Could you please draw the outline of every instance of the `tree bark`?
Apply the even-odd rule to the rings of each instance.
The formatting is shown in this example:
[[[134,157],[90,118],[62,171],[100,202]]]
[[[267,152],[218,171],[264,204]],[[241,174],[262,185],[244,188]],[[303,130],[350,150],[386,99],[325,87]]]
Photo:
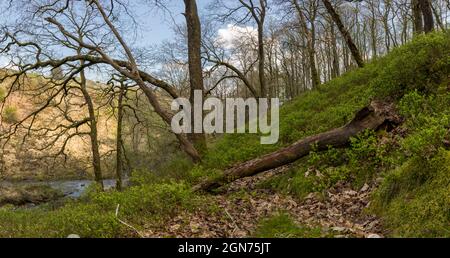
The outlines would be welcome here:
[[[116,147],[116,175],[117,179],[116,184],[116,189],[121,192],[123,184],[122,175],[123,171],[122,146],[123,144],[122,139],[122,135],[123,113],[123,98],[125,94],[125,85],[123,85],[123,83],[120,86],[120,91],[118,99],[118,109],[117,126]]]
[[[432,10],[434,14],[434,16],[436,20],[436,22],[439,28],[444,31],[445,30],[445,26],[442,21],[440,14],[438,12],[434,6],[433,8],[432,2],[430,5]]]
[[[323,151],[327,150],[331,147],[338,148],[347,146],[351,138],[356,136],[366,130],[376,130],[386,124],[396,124],[400,123],[400,119],[396,114],[394,110],[393,104],[389,104],[377,102],[372,102],[370,106],[366,107],[359,112],[351,122],[343,127],[339,128],[317,135],[306,138],[295,143],[288,147],[262,157],[251,160],[238,165],[225,171],[223,175],[218,179],[204,182],[194,187],[194,191],[210,191],[241,178],[248,177],[295,162],[301,158],[307,156],[312,151]]]
[[[185,6],[185,15],[187,27],[188,39],[188,49],[190,88],[190,101],[193,107],[194,105],[194,92],[197,90],[204,92],[203,72],[201,60],[201,25],[197,7],[196,0],[184,0]],[[189,135],[191,140],[199,151],[206,151],[206,139],[204,133],[196,133],[194,132]],[[194,107],[192,110],[192,118],[194,117]],[[192,120],[192,128],[194,128],[194,118]],[[202,108],[202,119],[204,114]]]
[[[364,62],[361,55],[359,50],[353,40],[349,32],[344,25],[340,16],[336,11],[335,9],[329,0],[322,0],[327,11],[335,23],[342,35],[342,36],[346,42],[348,47],[350,50],[355,61],[359,67],[364,67]]]
[[[340,76],[340,65],[338,51],[337,46],[338,48],[337,40],[336,36],[335,29],[334,25],[331,25],[331,31],[332,43],[331,41],[332,47],[332,56],[333,60],[332,61],[333,65],[332,74],[332,78],[336,78],[336,77]]]
[[[420,5],[419,0],[412,0],[411,4],[412,4],[413,15],[414,33],[415,34],[417,35],[423,33],[423,20],[422,11]]]
[[[418,0],[422,11],[423,17],[424,27],[424,31],[425,33],[429,33],[433,31],[434,29],[434,22],[433,13],[431,5],[431,2],[428,0]]]
[[[292,2],[298,14],[301,27],[307,38],[307,43],[308,55],[310,66],[311,77],[312,89],[317,88],[321,83],[319,74],[317,70],[315,44],[316,46],[315,27],[314,21],[315,20],[311,19],[311,29],[308,29],[305,16],[297,0],[293,0]]]
[[[84,71],[83,69],[80,73],[80,77],[81,83],[80,85],[82,93],[88,107],[89,117],[90,121],[89,126],[90,124],[90,132],[89,134],[91,142],[92,160],[93,168],[94,172],[95,180],[101,187],[101,189],[104,189],[102,173],[101,166],[101,160],[99,150],[98,136],[97,127],[97,121],[94,107],[93,102],[87,89],[87,82]],[[81,61],[81,66],[84,66],[84,61]]]
[[[258,70],[259,74],[260,88],[261,94],[260,94],[263,98],[267,98],[268,97],[267,92],[267,88],[265,74],[265,59],[264,38],[264,21],[265,17],[261,17],[261,21],[258,25],[258,50],[259,64],[258,62],[259,67]]]
[[[159,103],[157,98],[153,92],[153,90],[142,82],[137,81],[139,86],[146,96],[150,103],[153,107],[155,112],[163,119],[165,123],[169,125],[171,124],[172,116],[163,109]],[[175,135],[181,146],[181,149],[191,158],[194,163],[197,163],[201,161],[201,157],[195,146],[193,144],[187,137],[185,134],[175,134]]]

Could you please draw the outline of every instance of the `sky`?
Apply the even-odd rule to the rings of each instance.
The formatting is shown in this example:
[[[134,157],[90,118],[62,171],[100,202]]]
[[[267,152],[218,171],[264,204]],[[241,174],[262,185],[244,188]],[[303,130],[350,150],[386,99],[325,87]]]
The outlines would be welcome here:
[[[137,14],[139,23],[141,23],[142,28],[137,42],[153,45],[162,43],[166,40],[173,38],[174,34],[172,30],[174,20],[180,24],[184,21],[184,17],[182,14],[184,11],[184,4],[182,0],[167,0],[167,7],[168,11],[165,12],[156,8],[154,10],[150,10],[150,8],[142,8],[142,1],[135,1],[135,5],[132,0],[130,0],[130,6],[133,14]],[[205,14],[207,5],[215,0],[197,0],[197,3],[200,15]],[[8,17],[5,15],[0,15],[0,23],[4,23],[6,21],[15,19],[18,17]],[[0,0],[0,10],[6,9],[7,2],[3,0]]]
[[[156,47],[161,45],[166,41],[174,40],[175,33],[173,29],[175,23],[182,26],[185,26],[185,19],[182,13],[184,12],[184,5],[183,0],[167,0],[166,3],[167,10],[163,10],[159,8],[149,8],[150,6],[142,7],[143,1],[135,1],[129,0],[130,5],[128,7],[131,11],[139,25],[136,31],[130,32],[126,37],[127,40],[133,40],[133,42],[127,42],[136,47]],[[228,24],[224,24],[222,28],[219,28],[218,35],[221,39],[225,40],[225,44],[230,48],[234,38],[246,32],[252,32],[253,28],[245,26],[241,28]],[[208,14],[207,6],[215,0],[197,0],[199,15],[204,16]],[[0,23],[6,22],[17,19],[17,17],[7,17],[4,15],[0,15]],[[0,57],[0,65],[2,66],[10,61],[1,56]],[[5,2],[0,0],[0,8],[3,9]],[[96,74],[88,77],[100,79]]]
[[[182,0],[170,0],[167,7],[171,14],[160,10],[149,11],[147,7],[145,11],[139,11],[139,6],[133,6],[134,11],[139,14],[139,21],[143,23],[143,27],[145,27],[137,40],[149,45],[162,44],[165,40],[169,40],[174,37],[174,33],[172,29],[174,20],[178,23],[184,23],[184,17],[182,14],[184,11],[184,4]],[[213,0],[197,0],[197,3],[200,16],[206,13],[206,8]]]

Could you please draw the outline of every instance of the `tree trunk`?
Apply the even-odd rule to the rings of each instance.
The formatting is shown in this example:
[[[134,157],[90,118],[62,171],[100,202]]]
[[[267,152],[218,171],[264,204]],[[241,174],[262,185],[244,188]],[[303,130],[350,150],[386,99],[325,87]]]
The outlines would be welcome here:
[[[431,2],[428,0],[418,0],[422,11],[423,16],[424,28],[424,32],[427,33],[432,32],[434,29],[434,22],[433,13],[431,5]]]
[[[302,30],[305,34],[307,39],[307,43],[308,57],[310,65],[311,81],[313,89],[318,87],[321,83],[320,77],[317,68],[316,60],[315,41],[315,27],[314,20],[311,21],[311,29],[308,29],[305,16],[299,5],[298,0],[293,0],[292,2],[297,12]]]
[[[439,28],[444,31],[445,30],[445,26],[442,21],[440,14],[438,12],[434,6],[433,8],[432,2],[430,5],[433,12],[434,16],[436,20],[436,22]]]
[[[153,90],[143,83],[139,81],[139,86],[143,91],[152,106],[157,114],[163,119],[165,123],[169,125],[171,124],[172,116],[163,110],[157,99],[157,98],[153,92]],[[188,139],[185,134],[175,134],[181,146],[181,149],[191,158],[194,163],[197,163],[201,161],[201,157],[195,146]]]
[[[258,50],[259,66],[258,70],[259,76],[261,96],[262,98],[266,98],[268,97],[267,92],[267,88],[265,74],[265,59],[264,38],[264,17],[260,18],[262,19],[258,25]]]
[[[117,126],[116,147],[116,178],[117,176],[116,189],[119,191],[123,190],[122,189],[123,184],[122,175],[123,171],[122,146],[123,144],[122,139],[122,135],[123,113],[123,98],[125,94],[125,87],[122,82],[120,86],[120,91],[118,99],[118,109]]]
[[[88,107],[90,123],[89,122],[90,128],[90,132],[89,134],[91,142],[92,160],[93,167],[94,171],[95,180],[101,187],[101,189],[104,189],[102,173],[101,168],[101,160],[99,150],[98,136],[97,127],[97,120],[95,115],[95,111],[93,103],[89,93],[87,89],[87,81],[85,75],[84,70],[81,70],[80,75],[81,85],[80,85],[82,93]],[[84,66],[84,61],[81,61],[81,65]]]
[[[412,0],[413,18],[414,30],[414,34],[418,35],[419,34],[423,33],[423,19],[421,7],[419,1],[420,0]]]
[[[377,48],[378,46],[377,42],[378,42],[377,23],[377,21],[375,15],[374,9],[372,6],[371,13],[372,11],[372,16],[370,22],[370,28],[371,40],[372,54],[372,58],[375,59],[377,58],[378,54]]]
[[[348,145],[351,138],[356,136],[366,130],[374,130],[378,129],[384,125],[397,124],[400,122],[400,118],[396,115],[392,104],[381,103],[372,101],[371,105],[361,110],[350,123],[343,127],[336,129],[317,135],[309,137],[299,141],[288,147],[256,159],[245,162],[225,171],[223,175],[218,179],[202,183],[194,187],[194,191],[210,191],[241,178],[248,177],[295,162],[301,158],[307,156],[312,151],[323,151],[327,150],[331,147],[338,148],[343,147]]]
[[[188,52],[189,66],[190,88],[190,102],[194,108],[194,92],[197,90],[204,92],[203,72],[201,60],[201,25],[197,7],[196,0],[184,0],[185,6],[185,15],[187,27],[188,39]],[[200,151],[206,151],[206,139],[204,133],[199,133],[193,132],[190,136],[190,138],[196,148]],[[194,118],[195,109],[192,107],[192,118]],[[192,129],[194,129],[195,119],[192,119]],[[203,102],[202,104],[202,119],[203,117]],[[202,129],[203,131],[203,124]]]
[[[334,25],[331,25],[332,46],[332,55],[333,61],[332,59],[333,67],[332,78],[335,78],[339,76],[340,74],[340,65],[338,51],[337,46],[338,48],[337,40],[336,36],[335,29]]]
[[[330,1],[328,0],[322,0],[327,10],[327,11],[337,26],[347,44],[347,45],[351,52],[354,59],[359,67],[364,67],[364,63],[359,50],[353,40],[350,34],[344,25],[341,18],[334,8]]]
[[[317,69],[316,58],[316,53],[315,46],[316,48],[315,25],[313,20],[311,23],[311,33],[309,41],[309,57],[311,65],[312,85],[313,89],[317,88],[321,83],[321,81],[319,73]]]

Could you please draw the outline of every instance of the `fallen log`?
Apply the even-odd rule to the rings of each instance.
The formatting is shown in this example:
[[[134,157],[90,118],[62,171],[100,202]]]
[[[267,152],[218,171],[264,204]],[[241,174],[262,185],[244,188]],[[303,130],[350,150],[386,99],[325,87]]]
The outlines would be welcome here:
[[[239,179],[252,176],[267,171],[292,163],[310,154],[311,151],[327,151],[330,147],[337,148],[341,148],[348,145],[351,138],[356,136],[366,130],[376,130],[386,126],[395,126],[401,123],[401,118],[397,115],[393,104],[374,101],[367,107],[358,112],[353,120],[345,126],[320,134],[308,137],[280,150],[240,164],[233,167],[225,171],[222,176],[213,180],[209,180],[199,184],[194,187],[194,191],[210,191]]]

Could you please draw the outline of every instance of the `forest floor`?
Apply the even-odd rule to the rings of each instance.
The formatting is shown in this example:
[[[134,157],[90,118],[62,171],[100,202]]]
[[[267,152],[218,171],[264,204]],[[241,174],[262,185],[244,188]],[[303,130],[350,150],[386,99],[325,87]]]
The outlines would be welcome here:
[[[209,238],[232,237],[242,238],[254,236],[254,233],[262,219],[275,215],[281,212],[289,214],[298,225],[305,226],[309,228],[320,228],[322,232],[320,236],[325,237],[345,238],[349,237],[370,238],[380,238],[384,236],[379,219],[372,215],[366,214],[365,209],[369,206],[371,193],[376,189],[376,185],[364,185],[360,191],[353,191],[349,185],[342,183],[338,184],[322,195],[311,194],[301,202],[295,198],[268,190],[258,189],[258,183],[277,174],[285,172],[288,168],[284,167],[254,177],[242,179],[231,184],[219,194],[212,196],[212,200],[217,206],[217,211],[213,213],[201,210],[189,213],[183,213],[165,222],[163,227],[146,231],[142,233],[145,237],[173,237],[173,236],[190,238],[195,237]]]

